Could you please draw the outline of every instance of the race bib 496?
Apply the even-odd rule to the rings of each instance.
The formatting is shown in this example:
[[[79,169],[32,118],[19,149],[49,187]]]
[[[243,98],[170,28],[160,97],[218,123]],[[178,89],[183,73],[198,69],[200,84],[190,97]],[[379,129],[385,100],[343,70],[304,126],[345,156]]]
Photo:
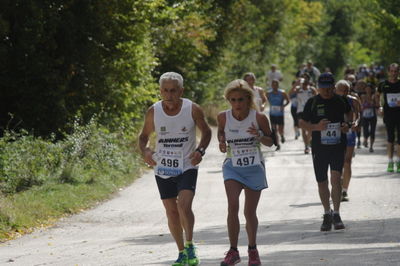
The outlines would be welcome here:
[[[181,149],[160,149],[157,153],[157,160],[156,173],[157,175],[172,176],[177,176],[183,173],[183,153]]]

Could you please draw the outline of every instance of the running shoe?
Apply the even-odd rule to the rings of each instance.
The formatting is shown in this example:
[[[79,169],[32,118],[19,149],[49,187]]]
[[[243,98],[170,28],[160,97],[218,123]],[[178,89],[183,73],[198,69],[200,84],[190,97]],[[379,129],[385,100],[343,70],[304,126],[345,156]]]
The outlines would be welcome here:
[[[275,151],[279,151],[281,147],[279,146],[281,145],[277,145],[276,149],[275,150]]]
[[[371,146],[369,149],[370,154],[371,153],[375,152],[374,151],[374,150]]]
[[[281,143],[284,143],[285,141],[285,137],[283,135],[281,138]]]
[[[224,259],[220,264],[222,266],[232,266],[240,262],[241,261],[238,250],[230,249],[229,251],[225,253],[226,255]]]
[[[367,148],[368,148],[368,143],[366,139],[363,143],[364,147]]]
[[[189,245],[185,245],[185,251],[187,255],[187,264],[190,266],[195,266],[200,264],[200,261],[198,257],[197,258],[196,250],[195,246],[192,244],[187,244]]]
[[[361,148],[361,144],[359,140],[357,143],[357,149],[360,149]]]
[[[388,163],[387,172],[394,172],[394,163],[393,162],[390,162]]]
[[[332,227],[332,217],[331,213],[328,213],[323,215],[323,222],[320,229],[322,231],[330,231]]]
[[[182,251],[184,252],[179,252],[179,253],[177,260],[171,265],[174,266],[185,266],[187,263],[187,256],[186,251]]]
[[[396,165],[396,172],[399,173],[400,173],[400,162],[397,162]]]
[[[345,191],[342,192],[341,200],[342,202],[346,202],[349,201],[347,192]]]
[[[332,217],[334,228],[336,230],[340,230],[345,228],[344,224],[343,223],[339,214],[338,213],[334,213]]]
[[[304,151],[305,154],[309,154],[310,152],[310,150],[308,146],[307,146]]]
[[[257,266],[261,265],[261,262],[259,257],[258,250],[256,249],[249,249],[248,252],[249,261],[248,262],[248,266]]]

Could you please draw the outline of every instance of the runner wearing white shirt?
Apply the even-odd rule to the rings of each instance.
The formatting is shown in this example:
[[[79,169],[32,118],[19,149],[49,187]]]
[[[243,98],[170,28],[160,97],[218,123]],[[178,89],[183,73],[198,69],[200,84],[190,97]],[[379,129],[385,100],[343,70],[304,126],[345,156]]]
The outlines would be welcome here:
[[[273,80],[277,80],[281,82],[283,80],[283,76],[280,70],[277,70],[277,66],[274,64],[271,65],[271,69],[267,74],[267,84],[268,88],[267,89],[271,88],[271,85]]]
[[[211,131],[205,120],[204,113],[198,105],[187,99],[181,98],[183,93],[183,79],[180,74],[173,72],[166,72],[160,78],[160,92],[162,99],[149,108],[145,116],[144,125],[139,137],[139,147],[146,164],[154,166],[155,176],[161,199],[165,208],[170,232],[176,242],[179,252],[178,259],[172,264],[173,266],[198,265],[200,262],[197,256],[192,242],[194,222],[194,215],[192,211],[192,203],[195,193],[198,169],[197,165],[200,163],[211,138]],[[154,131],[156,135],[156,149],[154,150],[147,146],[150,136]],[[201,131],[201,140],[196,149],[196,127]]]
[[[310,77],[307,73],[303,73],[300,79],[298,79],[297,83],[294,87],[294,93],[296,93],[297,105],[297,113],[298,119],[302,119],[302,114],[306,103],[311,97],[317,94],[317,92],[315,88],[309,84]],[[303,140],[305,147],[304,153],[309,155],[310,149],[311,132],[306,129],[301,127],[301,132]]]
[[[267,184],[264,159],[260,149],[260,145],[272,146],[273,142],[271,135],[268,118],[262,113],[257,111],[254,103],[252,90],[244,80],[234,80],[228,84],[225,90],[224,95],[227,101],[229,101],[231,108],[218,114],[218,138],[220,151],[228,154],[222,166],[224,182],[228,204],[228,216],[227,220],[230,248],[220,265],[225,266],[235,265],[241,261],[238,248],[238,240],[240,228],[239,218],[238,214],[239,210],[239,196],[244,189],[245,197],[245,209],[244,213],[246,220],[246,228],[248,239],[248,250],[249,260],[248,265],[252,265],[256,266],[261,265],[260,259],[256,244],[258,221],[256,212],[262,189],[267,188]]]
[[[244,75],[243,79],[248,83],[250,87],[253,91],[254,95],[254,99],[255,103],[258,108],[259,111],[264,111],[264,104],[266,103],[267,99],[263,89],[261,87],[255,86],[256,78],[254,73],[249,72]]]

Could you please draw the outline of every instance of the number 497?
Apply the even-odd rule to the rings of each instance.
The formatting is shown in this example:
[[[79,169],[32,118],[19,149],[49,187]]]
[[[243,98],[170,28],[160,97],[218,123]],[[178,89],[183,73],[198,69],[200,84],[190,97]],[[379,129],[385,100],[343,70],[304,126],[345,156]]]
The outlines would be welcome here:
[[[237,163],[237,165],[241,166],[245,166],[252,165],[254,164],[255,156],[250,156],[246,157],[238,158]]]

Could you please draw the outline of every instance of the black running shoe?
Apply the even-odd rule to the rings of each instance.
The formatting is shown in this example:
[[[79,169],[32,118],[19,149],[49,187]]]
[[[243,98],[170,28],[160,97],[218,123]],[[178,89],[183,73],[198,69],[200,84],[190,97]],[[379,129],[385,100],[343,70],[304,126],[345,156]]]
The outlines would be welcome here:
[[[275,151],[279,151],[281,147],[279,146],[281,145],[277,145],[276,149],[275,150]]]
[[[339,214],[338,213],[334,213],[332,217],[334,228],[336,230],[340,230],[345,228],[344,224],[343,223]]]
[[[341,200],[342,202],[346,202],[349,201],[347,192],[345,191],[342,192]]]
[[[284,143],[285,141],[285,137],[283,135],[281,138],[281,143]]]
[[[329,214],[324,214],[323,217],[323,222],[320,229],[322,231],[330,231],[332,227],[332,216],[329,212]]]

